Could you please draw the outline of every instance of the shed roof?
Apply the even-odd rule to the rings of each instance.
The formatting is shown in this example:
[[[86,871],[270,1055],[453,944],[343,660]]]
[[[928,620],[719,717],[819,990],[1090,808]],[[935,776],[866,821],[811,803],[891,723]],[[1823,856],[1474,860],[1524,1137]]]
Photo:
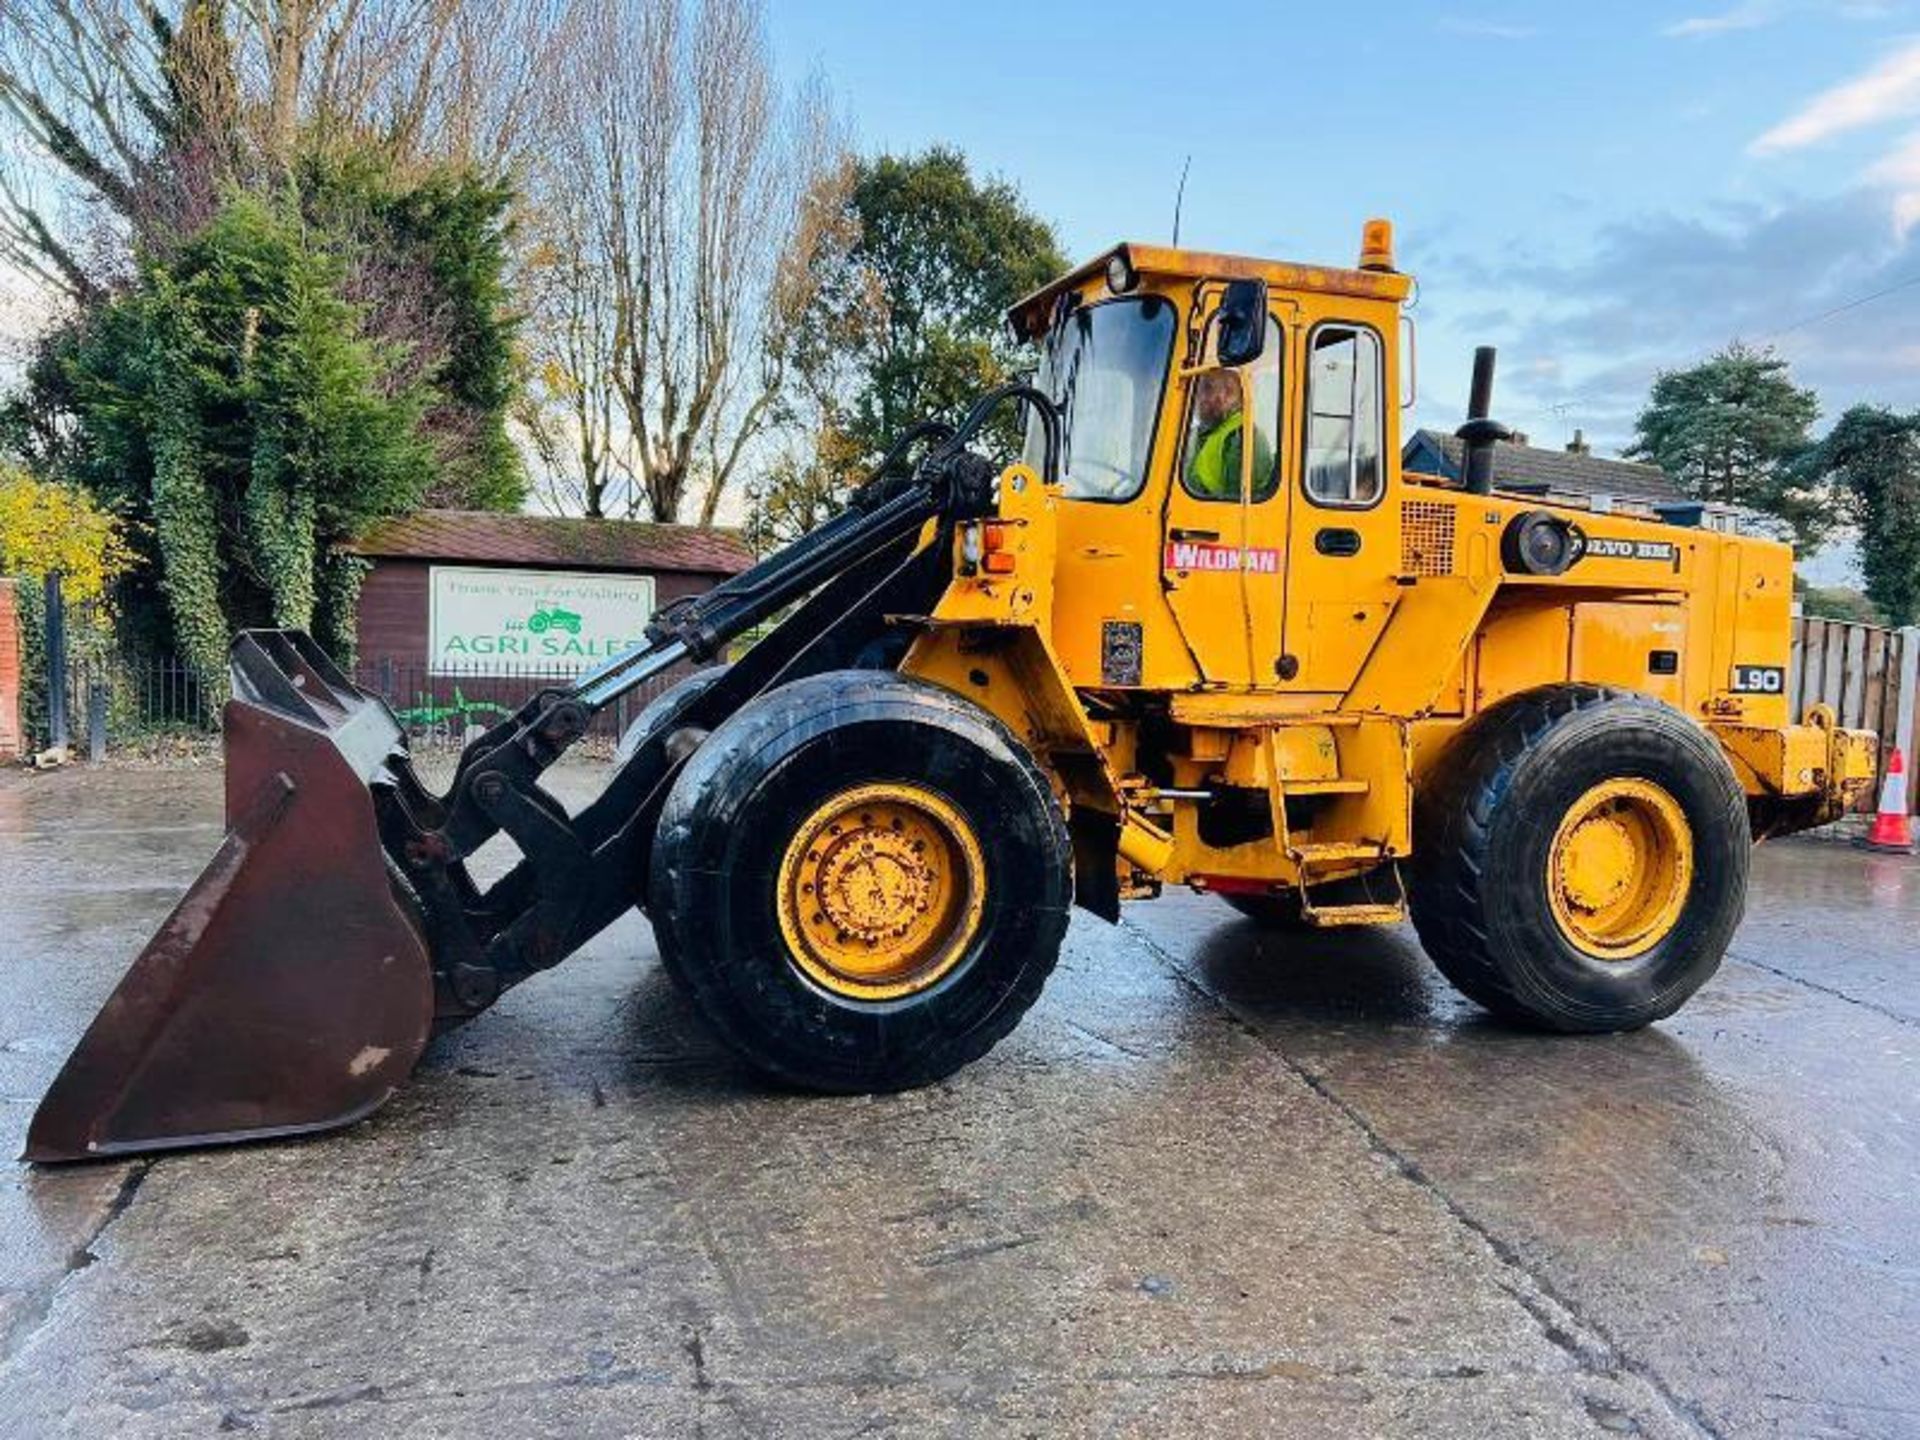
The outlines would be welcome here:
[[[727,575],[739,573],[754,563],[754,557],[736,529],[479,511],[428,509],[378,522],[342,549],[361,556],[617,571],[672,571]]]
[[[1501,442],[1496,445],[1494,463],[1495,486],[1544,486],[1554,492],[1588,495],[1603,495],[1661,503],[1688,499],[1679,486],[1658,466],[1557,449],[1547,449]],[[1422,442],[1443,456],[1449,479],[1458,479],[1465,445],[1456,436],[1432,429],[1420,429],[1409,443],[1409,451]]]

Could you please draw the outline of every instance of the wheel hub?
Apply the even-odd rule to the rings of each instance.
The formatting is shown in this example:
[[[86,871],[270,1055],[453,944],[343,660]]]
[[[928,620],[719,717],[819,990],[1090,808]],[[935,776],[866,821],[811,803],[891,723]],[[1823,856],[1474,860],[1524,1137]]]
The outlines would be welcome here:
[[[1620,898],[1632,881],[1636,859],[1632,839],[1623,823],[1607,814],[1596,814],[1581,822],[1568,838],[1562,866],[1567,897],[1574,906],[1587,913],[1597,912]]]
[[[779,879],[780,924],[794,962],[817,983],[848,999],[893,999],[931,986],[955,966],[979,925],[985,868],[981,850],[967,820],[946,799],[919,785],[889,783],[856,787],[824,801],[799,827],[784,856]]]
[[[1547,886],[1554,915],[1563,933],[1582,951],[1604,960],[1629,960],[1651,949],[1673,929],[1685,907],[1693,870],[1691,827],[1677,801],[1662,787],[1648,780],[1623,778],[1603,782],[1587,791],[1567,811],[1556,832],[1549,856]]]
[[[880,817],[866,811],[850,830],[816,844],[808,859],[813,868],[815,891],[825,921],[840,937],[874,944],[884,937],[904,935],[918,916],[927,912],[939,875],[927,858],[924,840],[908,840],[903,831],[889,828],[899,817]],[[821,856],[817,863],[811,860],[812,852]]]

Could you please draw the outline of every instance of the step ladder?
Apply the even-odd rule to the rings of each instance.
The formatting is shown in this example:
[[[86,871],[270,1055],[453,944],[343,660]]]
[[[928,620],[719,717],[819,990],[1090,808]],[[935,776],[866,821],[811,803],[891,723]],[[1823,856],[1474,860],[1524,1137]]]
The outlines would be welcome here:
[[[1406,892],[1397,867],[1386,855],[1384,842],[1365,840],[1316,841],[1296,838],[1288,822],[1286,802],[1289,796],[1328,795],[1364,795],[1371,791],[1370,781],[1355,777],[1285,780],[1277,739],[1269,737],[1270,797],[1274,835],[1300,874],[1301,917],[1316,928],[1401,923],[1408,918]],[[1394,895],[1390,901],[1347,904],[1315,904],[1312,894],[1314,872],[1328,872],[1371,861],[1386,870],[1392,881]]]

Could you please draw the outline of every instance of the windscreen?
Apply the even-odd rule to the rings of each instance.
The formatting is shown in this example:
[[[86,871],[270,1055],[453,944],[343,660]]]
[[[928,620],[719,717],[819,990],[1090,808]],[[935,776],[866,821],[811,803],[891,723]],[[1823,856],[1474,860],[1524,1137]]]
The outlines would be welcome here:
[[[1036,385],[1060,407],[1063,425],[1061,467],[1063,493],[1070,498],[1123,501],[1138,493],[1144,483],[1175,332],[1173,305],[1155,296],[1085,306],[1068,314],[1050,334]],[[1043,433],[1036,418],[1029,426],[1025,459],[1037,469],[1043,457]]]

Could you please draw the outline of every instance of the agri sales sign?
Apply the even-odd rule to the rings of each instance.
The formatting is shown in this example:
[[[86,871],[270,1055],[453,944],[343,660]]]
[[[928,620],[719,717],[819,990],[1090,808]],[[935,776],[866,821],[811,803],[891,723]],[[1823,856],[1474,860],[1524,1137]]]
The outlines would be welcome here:
[[[430,673],[444,675],[506,675],[530,671],[574,673],[642,642],[644,628],[655,607],[653,577],[445,566],[430,568],[428,660]]]

